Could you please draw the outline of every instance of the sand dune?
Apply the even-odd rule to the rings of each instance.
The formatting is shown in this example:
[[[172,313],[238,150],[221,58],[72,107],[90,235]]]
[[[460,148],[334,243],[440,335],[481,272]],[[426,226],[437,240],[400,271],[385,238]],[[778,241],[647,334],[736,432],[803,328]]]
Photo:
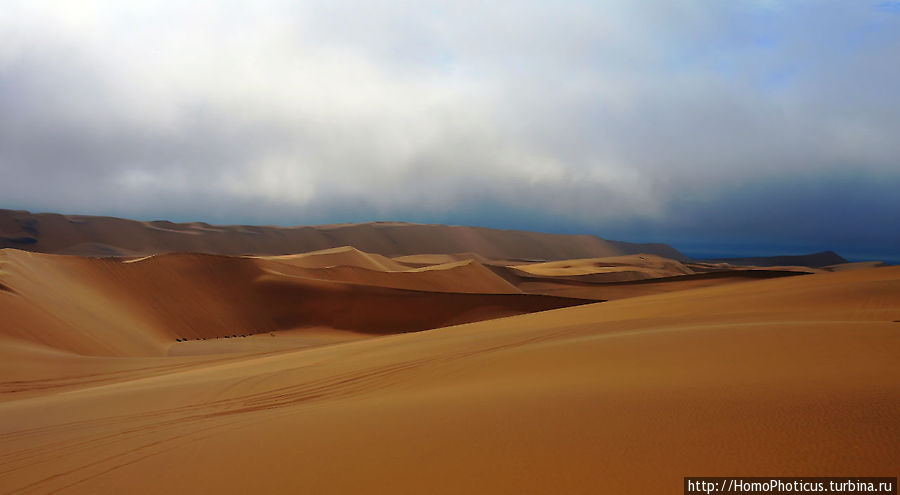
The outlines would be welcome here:
[[[592,281],[587,277],[531,277],[519,279],[516,287],[527,293],[602,300],[611,300],[714,286],[758,280],[810,274],[814,271],[782,270],[763,268],[749,268],[696,273],[687,275],[677,275],[654,278],[639,278],[616,281],[603,280],[599,281]]]
[[[859,265],[824,267],[739,267],[726,263],[689,263],[649,254],[536,262],[471,254],[430,253],[390,257],[343,245],[297,255],[237,256],[176,253],[97,259],[0,249],[0,492],[153,493],[680,493],[683,476],[698,473],[752,475],[886,475],[900,461],[900,361],[900,268]],[[221,229],[203,224],[152,224],[155,231],[171,234]]]
[[[341,246],[339,247],[299,254],[267,257],[267,259],[275,260],[298,267],[307,268],[353,267],[381,271],[405,271],[407,267],[381,255],[363,252],[351,246]]]
[[[720,475],[891,475],[900,459],[900,360],[900,268],[887,267],[749,281],[565,308],[419,332],[367,338],[327,339],[319,346],[253,347],[255,339],[280,340],[262,335],[227,343],[247,346],[247,352],[122,359],[82,356],[30,344],[20,335],[0,346],[7,355],[41,355],[34,379],[0,383],[0,484],[4,491],[94,493],[681,493],[682,476],[711,472]],[[255,266],[253,260],[164,256],[129,264],[62,264],[58,258],[5,251],[3,304],[23,296],[21,273],[74,277],[69,270],[108,271],[123,281],[126,271],[146,267],[148,276],[165,268],[233,282]],[[290,279],[264,274],[258,284],[282,294],[295,290]],[[149,335],[127,340],[156,342],[156,328],[128,327],[121,332]],[[225,345],[200,341],[188,346]]]
[[[200,222],[178,224],[166,221],[144,222],[107,217],[71,216],[0,209],[0,247],[48,253],[67,253],[96,256],[136,256],[167,252],[192,252],[231,255],[276,255],[300,253],[346,246],[352,246],[367,253],[375,253],[390,257],[427,254],[474,253],[492,259],[551,260],[610,256],[638,253],[651,253],[682,260],[688,259],[672,247],[662,244],[636,244],[607,240],[588,235],[563,235],[469,227],[383,222],[305,227],[215,226]]]
[[[292,266],[287,267],[270,264],[272,273],[289,274],[306,278],[412,290],[496,294],[511,294],[522,293],[516,287],[479,263],[472,261],[461,261],[403,271],[375,271],[353,266],[338,266],[321,269],[309,269]]]
[[[825,266],[821,268],[826,271],[839,271],[860,269],[873,268],[888,266],[886,263],[879,261],[865,261],[863,262],[851,262]]]
[[[637,255],[570,260],[517,265],[510,267],[521,275],[526,277],[534,275],[541,277],[564,277],[570,280],[579,280],[597,282],[615,282],[637,280],[685,275],[695,272],[678,261],[648,254]]]
[[[448,255],[422,255],[390,259],[380,255],[362,252],[350,246],[295,255],[264,257],[268,272],[313,279],[326,280],[404,289],[449,292],[514,294],[522,292],[484,266],[473,258],[455,257]],[[416,259],[421,261],[413,263],[397,261],[403,259]],[[434,263],[422,263],[426,258]]]
[[[371,333],[390,333],[414,331],[467,322],[583,304],[590,301],[545,295],[521,294],[485,294],[419,291],[276,276],[264,275],[256,281],[258,293],[264,297],[267,313],[277,328],[317,327],[324,326],[332,328]]]
[[[750,266],[803,266],[816,268],[847,263],[847,260],[832,251],[825,251],[803,255],[791,255],[759,257],[733,258],[721,258],[713,261],[726,262],[733,265]]]
[[[0,312],[5,318],[0,337],[31,343],[78,354],[118,356],[165,355],[178,339],[214,339],[306,327],[322,327],[359,332],[390,333],[416,330],[581,304],[586,301],[561,297],[524,294],[479,264],[470,262],[397,272],[383,270],[404,267],[380,256],[344,249],[275,258],[235,257],[194,254],[167,254],[126,260],[47,255],[6,249],[0,252]],[[310,268],[333,265],[332,269]]]
[[[454,254],[422,254],[402,256],[393,258],[394,261],[409,267],[421,267],[445,264],[450,263],[468,260],[474,260],[482,264],[495,263],[514,264],[513,260],[492,260],[476,253],[456,253]]]
[[[489,264],[489,268],[499,276],[525,293],[542,294],[600,300],[610,300],[756,280],[822,272],[827,270],[804,267],[754,267],[736,266],[725,263],[691,262],[687,263],[649,254],[509,265]]]

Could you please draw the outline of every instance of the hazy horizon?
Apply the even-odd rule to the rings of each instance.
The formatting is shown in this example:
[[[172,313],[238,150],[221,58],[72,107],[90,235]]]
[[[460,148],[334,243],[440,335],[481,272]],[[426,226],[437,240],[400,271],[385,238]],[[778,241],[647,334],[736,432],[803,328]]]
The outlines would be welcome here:
[[[475,222],[471,223],[447,223],[390,219],[367,219],[349,220],[345,222],[334,222],[334,224],[348,224],[382,222],[388,222],[469,226],[509,230],[520,230],[560,234],[581,234],[594,235],[609,240],[637,243],[657,243],[668,244],[689,257],[697,260],[723,258],[758,257],[813,254],[824,251],[835,251],[850,262],[865,261],[882,261],[891,265],[900,264],[900,257],[889,253],[873,251],[869,252],[843,251],[829,247],[812,244],[766,244],[730,243],[719,240],[691,241],[676,240],[672,242],[658,238],[623,238],[612,236],[606,236],[601,233],[554,228],[550,226],[540,229],[528,225],[518,226],[503,225],[499,226]],[[206,222],[202,220],[187,218],[180,219],[148,217],[144,218],[124,218],[128,220],[155,222],[159,221],[181,223]],[[289,223],[249,224],[238,222],[212,223],[214,225],[267,225],[279,227],[313,226],[326,224],[293,224]],[[67,212],[31,211],[32,215],[45,213],[78,216],[83,214]],[[109,215],[100,215],[121,218]]]
[[[832,249],[848,259],[880,259],[898,264],[900,191],[900,64],[892,63],[900,49],[900,1],[685,2],[639,1],[543,3],[283,1],[253,3],[91,2],[8,1],[0,16],[0,208],[223,224],[295,225],[390,220],[585,234],[623,241],[667,243],[685,252],[739,256],[796,254]]]

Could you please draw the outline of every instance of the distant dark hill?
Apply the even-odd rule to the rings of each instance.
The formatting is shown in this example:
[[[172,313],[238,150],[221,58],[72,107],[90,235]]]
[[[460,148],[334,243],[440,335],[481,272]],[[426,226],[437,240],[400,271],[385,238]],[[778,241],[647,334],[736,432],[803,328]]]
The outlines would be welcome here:
[[[176,223],[165,221],[144,222],[110,217],[81,216],[8,210],[0,210],[0,247],[47,253],[73,254],[92,257],[135,256],[171,252],[190,252],[229,255],[274,255],[300,253],[343,246],[352,246],[362,251],[390,256],[422,254],[475,253],[491,259],[552,260],[601,257],[643,253],[652,254],[683,261],[689,258],[666,244],[638,244],[606,240],[596,236],[552,234],[473,227],[384,222],[296,227],[252,226],[216,226],[200,222]]]
[[[832,265],[847,263],[848,261],[833,251],[824,251],[816,253],[803,255],[791,255],[764,257],[736,258],[717,258],[710,261],[725,262],[735,265],[754,266],[804,266],[817,268]]]

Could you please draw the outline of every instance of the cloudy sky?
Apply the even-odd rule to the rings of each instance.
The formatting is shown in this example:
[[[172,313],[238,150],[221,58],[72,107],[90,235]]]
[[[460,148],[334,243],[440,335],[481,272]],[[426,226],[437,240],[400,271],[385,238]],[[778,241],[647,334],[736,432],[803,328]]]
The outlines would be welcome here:
[[[900,1],[653,0],[476,2],[472,1],[70,1],[0,0],[0,208],[219,223],[307,224],[375,220],[404,220],[593,234],[621,240],[669,242],[690,254],[782,253],[834,249],[851,258],[900,256]]]

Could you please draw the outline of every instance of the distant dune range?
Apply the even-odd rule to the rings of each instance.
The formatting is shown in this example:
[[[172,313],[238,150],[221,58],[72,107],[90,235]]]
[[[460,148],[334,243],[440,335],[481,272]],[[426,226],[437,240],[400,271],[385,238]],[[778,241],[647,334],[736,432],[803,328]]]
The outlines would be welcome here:
[[[78,216],[8,210],[0,210],[0,248],[12,248],[38,252],[100,257],[107,256],[136,256],[168,252],[190,252],[232,255],[273,255],[301,253],[350,245],[362,251],[390,256],[470,252],[494,259],[556,260],[642,253],[655,254],[679,260],[688,259],[672,247],[662,244],[637,244],[606,240],[590,235],[568,235],[500,230],[476,227],[377,222],[373,223],[296,227],[216,226],[203,223],[142,222],[108,217]]]
[[[804,265],[810,267],[822,267],[847,263],[847,260],[832,251],[824,251],[822,252],[804,255],[788,256],[751,257],[743,258],[720,258],[709,261],[716,261],[729,263],[733,265],[752,266]]]
[[[386,224],[296,228],[212,227],[2,211],[0,235],[16,248],[0,249],[0,493],[680,493],[685,475],[892,476],[900,459],[900,268],[871,263],[846,263],[809,267],[796,257],[761,266],[687,259],[661,245],[643,245],[649,252],[621,252],[641,247],[596,238],[432,225]],[[82,256],[32,251],[81,252]]]

